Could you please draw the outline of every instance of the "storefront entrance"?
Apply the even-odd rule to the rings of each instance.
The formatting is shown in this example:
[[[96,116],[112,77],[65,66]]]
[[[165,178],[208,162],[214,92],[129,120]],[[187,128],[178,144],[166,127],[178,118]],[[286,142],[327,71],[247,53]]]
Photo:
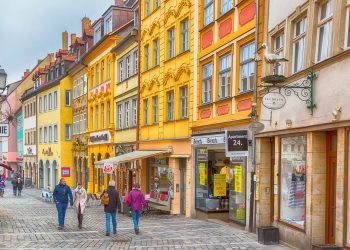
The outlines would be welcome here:
[[[336,179],[337,173],[337,131],[327,132],[327,194],[326,217],[326,243],[331,244],[335,244],[336,222],[336,187],[337,183]]]

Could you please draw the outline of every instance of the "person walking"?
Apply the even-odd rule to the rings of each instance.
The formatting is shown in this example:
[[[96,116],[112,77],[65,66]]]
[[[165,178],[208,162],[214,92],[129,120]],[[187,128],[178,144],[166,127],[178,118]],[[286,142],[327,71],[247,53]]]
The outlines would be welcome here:
[[[133,186],[133,188],[130,192],[127,199],[127,203],[128,203],[132,212],[132,216],[134,225],[135,234],[139,234],[139,223],[140,211],[144,208],[146,207],[145,197],[143,193],[142,193],[140,189],[140,185],[137,183],[136,182]]]
[[[53,192],[53,197],[58,213],[58,220],[59,224],[58,229],[63,229],[64,225],[66,210],[68,206],[68,197],[70,202],[70,206],[73,206],[73,197],[72,192],[70,188],[66,183],[66,182],[65,178],[61,178],[59,183],[55,188]]]
[[[109,181],[108,189],[103,191],[103,192],[100,197],[101,201],[101,202],[104,206],[104,210],[106,219],[106,236],[110,236],[110,221],[112,217],[113,233],[114,234],[118,233],[117,232],[117,216],[116,214],[118,208],[119,212],[120,212],[121,205],[120,202],[119,193],[116,191],[115,186],[115,181],[111,180],[112,181]]]
[[[6,188],[5,183],[3,179],[1,179],[0,184],[0,196],[3,197],[5,188],[5,186]]]
[[[16,196],[17,194],[17,178],[14,177],[11,182],[13,187],[13,195]]]
[[[17,182],[18,196],[21,196],[21,192],[23,188],[23,182],[21,178],[19,177],[18,176]]]
[[[77,214],[78,220],[78,225],[79,229],[82,229],[83,213],[85,209],[87,198],[87,193],[85,189],[83,188],[81,183],[78,183],[77,187],[74,191],[74,207]]]

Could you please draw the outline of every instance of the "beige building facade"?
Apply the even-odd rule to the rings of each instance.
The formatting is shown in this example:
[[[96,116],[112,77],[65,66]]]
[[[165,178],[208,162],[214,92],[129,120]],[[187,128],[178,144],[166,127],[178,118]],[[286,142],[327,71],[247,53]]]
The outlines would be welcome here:
[[[349,197],[348,187],[349,179],[349,148],[350,106],[347,100],[349,93],[347,86],[350,82],[348,70],[350,65],[350,36],[349,1],[336,1],[332,0],[322,1],[287,1],[283,4],[276,0],[266,1],[266,7],[264,40],[268,44],[265,53],[275,53],[289,60],[274,67],[270,64],[264,63],[261,93],[263,103],[261,107],[260,120],[264,125],[264,130],[259,133],[257,138],[256,221],[257,226],[274,226],[278,228],[281,240],[299,249],[312,249],[313,244],[331,244],[346,248],[350,246]],[[274,106],[268,103],[270,97],[279,97],[278,105]],[[272,85],[271,80],[282,79],[281,74],[286,77],[285,81]],[[270,77],[274,74],[279,76]]]

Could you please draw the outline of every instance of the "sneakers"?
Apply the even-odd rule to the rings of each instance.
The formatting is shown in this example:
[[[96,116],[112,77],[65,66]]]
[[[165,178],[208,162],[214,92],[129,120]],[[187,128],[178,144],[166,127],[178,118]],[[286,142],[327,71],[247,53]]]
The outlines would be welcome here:
[[[117,231],[113,231],[113,234],[117,234]]]
[[[135,228],[135,234],[138,235],[139,233],[139,229],[137,228]]]
[[[64,225],[59,225],[58,228],[60,230],[64,229]]]
[[[110,236],[110,233],[106,233],[106,236]]]

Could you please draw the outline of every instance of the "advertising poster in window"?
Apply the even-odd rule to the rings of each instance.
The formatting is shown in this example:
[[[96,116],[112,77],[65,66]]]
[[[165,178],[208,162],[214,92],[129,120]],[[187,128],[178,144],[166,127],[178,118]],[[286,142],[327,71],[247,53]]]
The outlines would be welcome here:
[[[235,175],[234,173],[235,178],[234,191],[238,193],[241,193],[242,191],[242,166],[238,165],[240,166],[235,166]]]
[[[206,186],[206,163],[200,163],[199,170],[199,179],[200,185],[204,186],[205,184]]]
[[[220,196],[226,196],[226,175],[224,174],[214,174],[214,195],[215,197]]]

